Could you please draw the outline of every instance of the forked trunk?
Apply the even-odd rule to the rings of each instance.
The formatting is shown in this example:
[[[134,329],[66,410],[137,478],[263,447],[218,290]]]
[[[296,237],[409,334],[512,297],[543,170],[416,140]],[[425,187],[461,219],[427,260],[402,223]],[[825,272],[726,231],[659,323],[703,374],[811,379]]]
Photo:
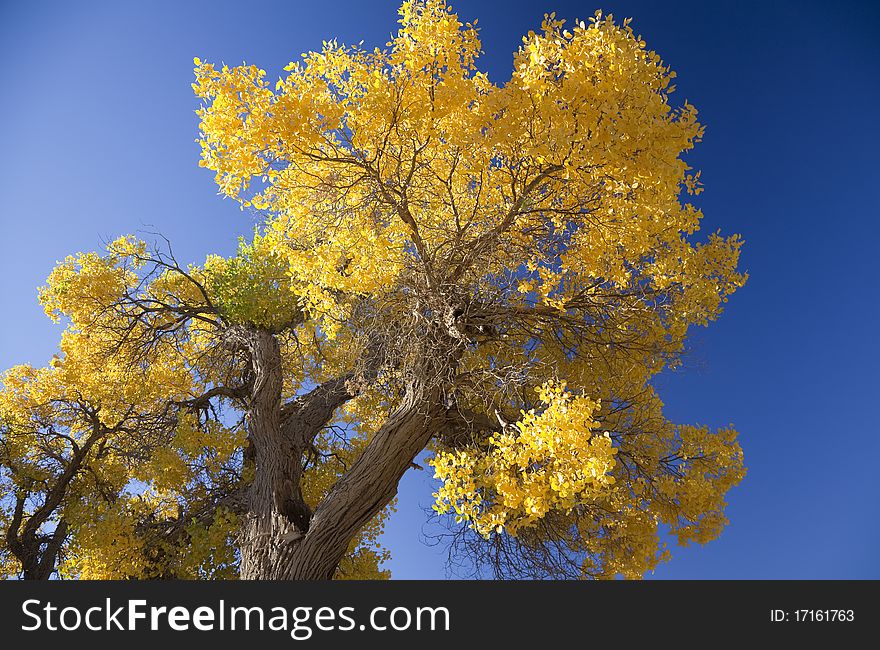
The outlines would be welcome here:
[[[267,332],[251,331],[247,338],[255,380],[247,415],[249,436],[254,448],[254,477],[248,493],[247,510],[240,533],[241,579],[331,579],[353,540],[360,530],[395,497],[399,481],[414,459],[442,424],[444,413],[438,389],[427,391],[417,382],[413,382],[397,410],[375,434],[359,458],[337,482],[313,513],[303,499],[301,490],[303,447],[316,431],[291,431],[281,423],[282,374],[280,349],[274,336]],[[305,416],[301,421],[302,427],[317,425]]]
[[[247,499],[247,509],[239,540],[241,558],[240,573],[242,579],[277,579],[281,568],[289,564],[295,541],[303,536],[307,530],[310,513],[303,500],[300,488],[302,469],[301,451],[282,435],[280,423],[280,409],[282,393],[282,374],[280,349],[274,336],[267,332],[257,331],[250,334],[248,343],[255,379],[247,415],[249,436],[254,449],[254,475]]]
[[[400,407],[378,431],[360,457],[340,479],[317,508],[306,536],[298,542],[288,564],[283,568],[281,577],[289,579],[331,579],[351,541],[364,525],[390,503],[397,493],[398,483],[417,454],[424,448],[439,425],[442,417],[439,400],[422,400],[418,391],[413,391]],[[428,410],[418,408],[425,403],[437,405]]]

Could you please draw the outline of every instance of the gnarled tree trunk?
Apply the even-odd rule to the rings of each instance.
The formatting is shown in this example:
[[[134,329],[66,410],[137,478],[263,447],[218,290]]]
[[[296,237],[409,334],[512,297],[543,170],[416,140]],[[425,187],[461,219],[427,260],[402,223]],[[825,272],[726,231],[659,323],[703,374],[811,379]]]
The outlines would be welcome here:
[[[282,408],[282,377],[280,348],[273,334],[259,330],[248,330],[243,342],[249,353],[254,379],[247,411],[248,433],[253,448],[254,474],[246,500],[246,512],[239,539],[241,559],[240,573],[241,579],[331,579],[354,538],[365,524],[395,497],[399,481],[413,460],[443,423],[444,412],[437,388],[429,390],[414,380],[396,411],[376,433],[360,457],[338,481],[313,513],[302,497],[303,454],[310,446],[315,436],[330,419],[336,406],[350,398],[344,378],[330,381]]]
[[[254,380],[247,412],[248,434],[254,449],[254,474],[247,498],[247,512],[240,535],[241,575],[243,579],[279,579],[279,568],[289,564],[294,547],[291,543],[305,535],[311,513],[303,498],[300,487],[302,471],[302,449],[297,449],[290,438],[282,434],[281,421],[282,375],[280,348],[274,334],[261,330],[251,330],[246,334],[245,343],[250,355]]]
[[[283,577],[289,579],[331,579],[351,540],[368,521],[390,503],[396,494],[398,483],[418,453],[422,450],[439,427],[443,417],[439,399],[431,399],[420,391],[418,386],[413,386],[398,409],[374,436],[363,453],[348,471],[344,474],[317,508],[308,531],[304,538],[298,541],[290,562],[283,569]]]

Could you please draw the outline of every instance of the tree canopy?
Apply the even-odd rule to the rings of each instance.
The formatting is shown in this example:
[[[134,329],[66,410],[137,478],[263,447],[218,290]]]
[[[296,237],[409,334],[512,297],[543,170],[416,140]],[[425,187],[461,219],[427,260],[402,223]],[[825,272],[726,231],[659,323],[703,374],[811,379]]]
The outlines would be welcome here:
[[[379,537],[402,476],[426,450],[437,483],[435,511],[449,521],[450,552],[479,574],[504,577],[638,578],[670,556],[662,535],[667,528],[682,543],[711,541],[723,531],[725,495],[746,473],[736,431],[667,421],[651,379],[680,363],[690,327],[707,325],[747,277],[737,270],[740,237],[698,234],[702,213],[689,200],[703,188],[684,156],[704,134],[693,105],[670,106],[674,74],[630,27],[601,14],[568,27],[552,15],[522,39],[509,81],[499,86],[476,68],[481,45],[476,24],[464,24],[442,0],[404,1],[398,32],[383,49],[330,42],[290,64],[276,84],[256,65],[220,66],[194,59],[202,166],[214,171],[220,192],[259,216],[260,225],[232,257],[209,256],[202,264],[179,264],[168,243],[123,235],[100,252],[72,255],[55,267],[38,297],[50,318],[64,325],[58,353],[43,369],[17,365],[3,374],[0,398],[0,569],[6,576],[92,578],[387,578]]]

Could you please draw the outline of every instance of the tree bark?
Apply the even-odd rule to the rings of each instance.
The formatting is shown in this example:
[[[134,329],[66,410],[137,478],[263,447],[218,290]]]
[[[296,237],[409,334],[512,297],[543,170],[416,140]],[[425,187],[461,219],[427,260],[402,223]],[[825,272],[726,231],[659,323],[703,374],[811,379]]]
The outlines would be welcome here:
[[[311,513],[302,496],[300,485],[303,470],[301,449],[297,449],[290,437],[282,435],[281,422],[282,373],[280,347],[272,333],[254,329],[247,334],[246,341],[254,374],[254,385],[247,412],[248,434],[254,447],[254,476],[248,492],[247,509],[239,540],[241,557],[240,575],[242,579],[277,579],[279,568],[289,564],[294,547],[291,542],[304,536],[309,524]]]
[[[347,377],[330,380],[282,407],[282,374],[280,349],[273,333],[249,329],[243,340],[250,355],[254,381],[247,409],[248,436],[253,446],[254,474],[246,499],[246,513],[239,537],[241,579],[331,579],[357,533],[395,497],[399,481],[414,459],[444,423],[445,414],[440,387],[427,388],[414,379],[396,410],[375,434],[361,455],[337,482],[313,513],[302,497],[303,454],[311,448],[315,435],[330,421],[336,408],[352,396],[347,387]]]
[[[26,548],[25,552],[20,558],[22,565],[22,576],[24,580],[49,580],[56,567],[56,563],[61,546],[67,534],[68,524],[62,519],[51,534],[41,539],[32,538]]]
[[[360,457],[339,480],[316,510],[307,535],[299,541],[289,563],[283,569],[282,576],[287,579],[309,580],[331,579],[353,538],[364,525],[394,498],[400,480],[416,456],[426,445],[443,420],[444,412],[439,399],[432,399],[417,387],[413,387],[399,408],[377,432]]]
[[[81,470],[86,457],[91,449],[107,432],[98,419],[96,413],[92,412],[92,431],[82,446],[72,443],[71,454],[64,468],[52,486],[46,493],[43,503],[30,514],[24,522],[26,495],[17,495],[12,519],[6,531],[6,545],[22,565],[22,577],[26,580],[48,580],[55,570],[59,554],[68,532],[68,524],[63,519],[59,519],[51,533],[40,533],[41,528],[51,520],[67,494],[68,485]]]

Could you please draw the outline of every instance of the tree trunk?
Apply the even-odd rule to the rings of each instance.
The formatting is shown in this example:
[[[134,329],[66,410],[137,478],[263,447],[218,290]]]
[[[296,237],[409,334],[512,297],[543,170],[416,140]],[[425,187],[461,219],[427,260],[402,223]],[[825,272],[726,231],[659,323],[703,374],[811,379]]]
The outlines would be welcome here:
[[[289,564],[295,540],[303,537],[308,527],[310,512],[303,499],[300,487],[302,472],[302,455],[289,438],[282,435],[280,419],[282,380],[281,357],[279,346],[274,336],[267,332],[257,330],[249,333],[247,339],[254,375],[254,386],[247,414],[249,436],[254,447],[254,477],[247,497],[247,513],[240,533],[241,579],[277,579],[281,568]]]
[[[340,561],[345,554],[352,539],[367,522],[389,504],[397,492],[398,483],[416,456],[427,444],[442,422],[444,414],[440,399],[432,399],[414,387],[399,408],[378,431],[360,457],[340,479],[317,508],[306,536],[300,541],[282,573],[286,579],[331,579]]]
[[[331,579],[353,540],[360,530],[395,497],[399,481],[417,455],[442,426],[445,414],[439,388],[425,389],[414,380],[396,411],[375,434],[359,458],[337,482],[313,513],[303,499],[301,488],[303,454],[316,434],[332,416],[335,405],[349,398],[341,378],[319,386],[305,399],[296,400],[288,407],[297,409],[293,415],[285,410],[285,419],[282,424],[282,377],[280,348],[270,332],[248,330],[244,342],[250,353],[255,382],[247,412],[249,438],[253,446],[254,476],[247,496],[247,510],[239,537],[241,561],[240,574],[241,579]]]
[[[24,580],[49,580],[55,570],[59,552],[68,530],[68,524],[62,519],[47,540],[41,540],[34,536],[29,536],[26,542],[19,546],[19,556],[22,566],[22,576]]]

